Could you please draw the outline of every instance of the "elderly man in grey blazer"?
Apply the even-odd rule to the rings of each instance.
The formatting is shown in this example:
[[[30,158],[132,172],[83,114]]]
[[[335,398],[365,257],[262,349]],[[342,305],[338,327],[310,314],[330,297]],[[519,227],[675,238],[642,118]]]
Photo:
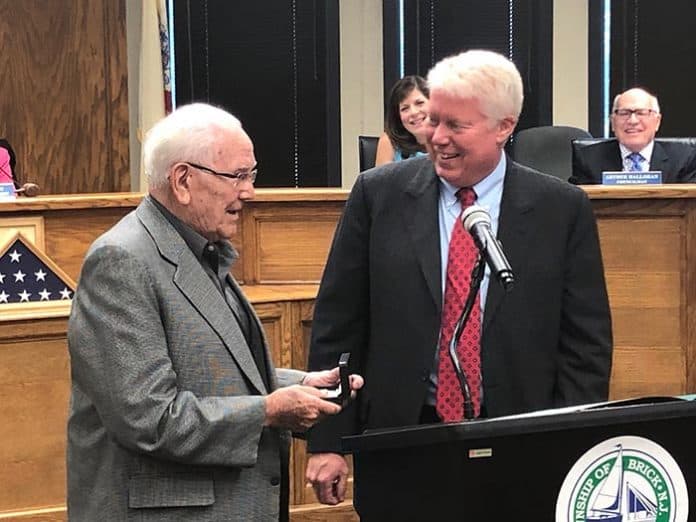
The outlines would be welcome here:
[[[229,271],[237,256],[229,240],[236,232],[243,203],[253,197],[256,166],[252,143],[236,118],[222,110],[200,103],[180,108],[152,128],[144,145],[144,161],[150,189],[140,206],[93,243],[84,262],[68,328],[72,384],[67,440],[68,514],[72,521],[160,521],[287,520],[287,462],[290,430],[303,432],[323,417],[338,413],[341,407],[325,399],[325,389],[338,383],[338,369],[314,373],[274,368],[260,322]],[[352,388],[362,387],[362,378],[353,376]]]

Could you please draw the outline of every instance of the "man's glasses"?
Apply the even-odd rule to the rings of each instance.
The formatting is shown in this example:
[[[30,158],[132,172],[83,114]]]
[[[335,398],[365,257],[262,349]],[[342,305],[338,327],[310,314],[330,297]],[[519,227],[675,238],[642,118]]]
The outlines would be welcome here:
[[[658,111],[651,109],[615,109],[612,113],[616,116],[623,119],[629,119],[633,115],[640,119],[645,118]]]
[[[197,164],[189,162],[182,162],[187,165],[203,172],[222,177],[234,180],[233,183],[235,186],[244,181],[249,181],[254,185],[258,172],[257,168],[250,171],[245,171],[233,173],[229,173],[219,172],[207,167]]]

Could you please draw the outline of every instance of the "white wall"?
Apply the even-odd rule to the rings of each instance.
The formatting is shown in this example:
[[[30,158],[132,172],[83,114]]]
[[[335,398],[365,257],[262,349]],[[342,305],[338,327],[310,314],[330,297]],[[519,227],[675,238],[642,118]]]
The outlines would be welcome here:
[[[588,117],[588,0],[554,0],[553,55],[553,125],[568,125],[588,129],[589,124]]]
[[[341,86],[342,168],[342,186],[347,189],[352,186],[359,172],[358,135],[369,135],[378,136],[383,130],[383,109],[382,0],[341,0],[340,5]]]

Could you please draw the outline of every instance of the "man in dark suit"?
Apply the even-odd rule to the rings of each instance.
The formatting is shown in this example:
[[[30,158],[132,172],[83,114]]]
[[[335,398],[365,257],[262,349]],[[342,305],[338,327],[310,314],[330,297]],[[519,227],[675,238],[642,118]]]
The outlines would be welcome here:
[[[696,147],[682,143],[657,143],[654,136],[660,127],[661,115],[657,98],[643,89],[633,88],[615,96],[610,122],[616,139],[576,148],[573,155],[573,173],[569,181],[575,184],[598,184],[602,182],[602,172],[607,171],[662,171],[662,183],[675,183],[694,182],[696,178]]]
[[[310,457],[306,474],[322,503],[334,504],[344,500],[348,468],[341,453],[340,437],[370,429],[438,422],[443,417],[439,408],[438,381],[443,360],[449,361],[437,344],[445,326],[444,310],[451,281],[448,259],[450,237],[461,236],[459,189],[472,188],[478,205],[487,209],[516,277],[516,286],[507,294],[493,278],[485,277],[480,294],[481,321],[471,326],[481,332],[480,363],[471,370],[481,381],[480,413],[490,417],[607,399],[612,347],[611,321],[597,231],[591,205],[583,190],[512,162],[502,151],[518,120],[522,104],[522,80],[515,66],[503,56],[487,51],[471,51],[440,61],[427,77],[431,91],[428,142],[430,158],[418,158],[391,164],[362,173],[352,191],[336,232],[317,298],[312,330],[309,365],[312,369],[328,368],[340,352],[352,352],[351,362],[364,374],[365,386],[352,407],[312,429],[309,436]],[[360,510],[360,474],[370,470],[358,469],[355,478],[354,506]]]
[[[253,197],[256,166],[252,143],[236,118],[222,110],[202,103],[180,108],[154,126],[144,143],[144,163],[149,181],[149,193],[140,206],[93,243],[84,262],[68,328],[72,383],[67,442],[68,514],[72,521],[287,520],[289,430],[303,431],[325,416],[337,413],[341,408],[324,399],[327,392],[314,388],[338,383],[338,369],[312,373],[274,368],[260,322],[229,271],[238,255],[228,240],[236,233],[242,205]]]

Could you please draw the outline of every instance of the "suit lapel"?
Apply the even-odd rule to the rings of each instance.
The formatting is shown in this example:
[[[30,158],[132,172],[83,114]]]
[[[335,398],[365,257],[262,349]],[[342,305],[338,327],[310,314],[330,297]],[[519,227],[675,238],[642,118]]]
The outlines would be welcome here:
[[[611,153],[602,164],[608,166],[605,168],[601,168],[599,174],[599,179],[601,184],[603,170],[610,171],[620,172],[624,170],[622,153],[619,144],[618,140],[614,139],[610,146]]]
[[[148,199],[144,199],[138,210],[138,217],[150,233],[162,257],[176,266],[172,282],[218,335],[247,378],[260,393],[267,392],[244,336],[221,293],[206,274],[199,262],[181,237]]]
[[[654,142],[653,150],[650,162],[650,171],[661,171],[663,174],[663,183],[668,183],[672,181],[666,179],[664,175],[668,170],[668,162],[669,158],[666,152],[662,146],[658,143]]]
[[[532,226],[531,219],[533,214],[531,192],[525,184],[518,166],[508,157],[500,211],[497,236],[501,243],[517,281],[525,277],[527,255],[526,251],[527,247],[525,237],[530,226]],[[493,320],[505,296],[505,292],[497,280],[490,278],[484,313],[483,330],[487,329]],[[515,291],[514,287],[511,292]]]
[[[271,370],[273,367],[272,357],[262,324],[253,307],[246,298],[241,288],[237,283],[232,276],[228,274],[226,280],[234,289],[235,293],[239,296],[241,305],[249,316],[250,320],[251,333],[250,331],[251,343],[255,335],[254,329],[259,337],[263,348],[266,361],[266,366],[268,369],[268,380],[271,389],[277,389],[277,381],[275,372]],[[253,367],[257,368],[255,362]]]
[[[404,193],[404,202],[399,206],[402,210],[405,224],[413,245],[413,251],[418,260],[432,298],[439,315],[442,304],[441,271],[438,207],[439,187],[432,165],[429,161],[424,163],[407,184]]]

